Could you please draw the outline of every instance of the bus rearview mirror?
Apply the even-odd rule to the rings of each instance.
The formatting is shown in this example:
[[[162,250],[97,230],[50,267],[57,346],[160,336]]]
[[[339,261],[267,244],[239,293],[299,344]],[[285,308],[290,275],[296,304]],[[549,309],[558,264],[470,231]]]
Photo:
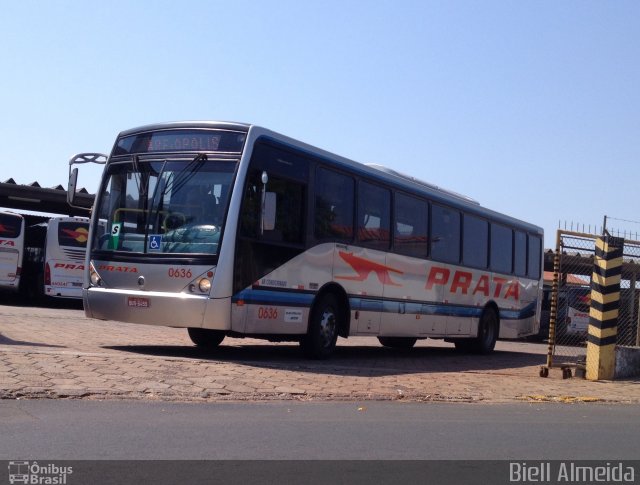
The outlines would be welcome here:
[[[76,190],[78,174],[78,168],[73,168],[70,173],[68,184],[67,195],[67,201],[69,205],[73,206],[75,201]]]

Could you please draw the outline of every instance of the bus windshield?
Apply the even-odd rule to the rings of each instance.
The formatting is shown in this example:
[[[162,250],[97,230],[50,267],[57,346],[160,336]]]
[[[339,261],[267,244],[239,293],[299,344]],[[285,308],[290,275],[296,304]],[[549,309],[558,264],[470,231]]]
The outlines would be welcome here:
[[[98,251],[154,254],[217,255],[224,218],[237,160],[219,159],[208,159],[204,153],[188,159],[176,154],[175,158],[147,159],[137,156],[122,162],[112,162],[107,169],[103,191],[98,202],[98,215],[92,248]]]

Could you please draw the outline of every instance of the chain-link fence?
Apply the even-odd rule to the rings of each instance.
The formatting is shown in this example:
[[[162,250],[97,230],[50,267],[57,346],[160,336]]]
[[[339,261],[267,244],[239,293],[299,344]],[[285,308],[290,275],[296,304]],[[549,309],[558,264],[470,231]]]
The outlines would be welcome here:
[[[586,349],[591,301],[591,278],[594,270],[595,248],[596,240],[598,236],[559,230],[557,241],[559,251],[556,255],[554,267],[554,283],[551,290],[551,302],[549,341],[553,354],[552,365],[559,366],[584,363],[586,356]],[[640,346],[640,317],[638,312],[640,293],[640,243],[632,241],[625,241],[621,278],[620,301],[618,323],[617,345],[632,346]]]
[[[633,241],[625,241],[623,253],[623,263],[621,279],[620,301],[618,327],[617,345],[640,347],[640,316],[639,312],[640,290],[640,243]]]

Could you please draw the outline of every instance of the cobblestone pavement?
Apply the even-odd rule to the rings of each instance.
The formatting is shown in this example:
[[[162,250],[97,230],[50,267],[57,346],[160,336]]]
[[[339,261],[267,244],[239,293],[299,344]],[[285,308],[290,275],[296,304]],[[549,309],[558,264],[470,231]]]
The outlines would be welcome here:
[[[138,325],[86,319],[82,310],[1,305],[0,310],[0,398],[156,399],[182,401],[253,400],[295,399],[300,400],[385,400],[491,402],[535,401],[640,402],[640,380],[592,382],[577,378],[562,380],[560,370],[552,369],[549,378],[539,378],[539,367],[545,363],[546,345],[521,342],[498,342],[497,351],[489,356],[464,355],[456,352],[452,345],[434,340],[419,341],[414,349],[402,351],[384,348],[373,338],[340,339],[335,356],[327,361],[304,360],[296,343],[271,343],[259,340],[227,338],[217,351],[207,353],[194,348],[184,329]]]

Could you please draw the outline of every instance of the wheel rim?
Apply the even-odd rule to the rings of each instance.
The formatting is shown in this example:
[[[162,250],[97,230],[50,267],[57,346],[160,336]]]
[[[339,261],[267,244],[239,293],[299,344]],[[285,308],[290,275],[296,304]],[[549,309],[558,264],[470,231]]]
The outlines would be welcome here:
[[[328,307],[324,309],[320,319],[319,326],[319,334],[321,338],[322,346],[327,347],[331,345],[335,334],[336,322],[336,316],[334,311],[332,307]]]

